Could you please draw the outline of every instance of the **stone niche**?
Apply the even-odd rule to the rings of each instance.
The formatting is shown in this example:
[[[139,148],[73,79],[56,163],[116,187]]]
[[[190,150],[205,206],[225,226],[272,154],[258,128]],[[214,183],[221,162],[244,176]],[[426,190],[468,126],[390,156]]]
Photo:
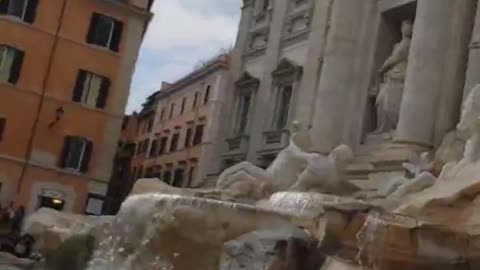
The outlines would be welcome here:
[[[375,43],[375,49],[374,60],[372,68],[372,74],[364,118],[364,123],[362,141],[364,141],[367,135],[373,132],[377,127],[376,100],[379,88],[378,85],[378,72],[387,58],[391,55],[395,44],[401,40],[401,24],[403,20],[408,19],[415,20],[417,1],[411,0],[380,0],[377,5],[377,9],[380,14],[377,27],[377,33]]]

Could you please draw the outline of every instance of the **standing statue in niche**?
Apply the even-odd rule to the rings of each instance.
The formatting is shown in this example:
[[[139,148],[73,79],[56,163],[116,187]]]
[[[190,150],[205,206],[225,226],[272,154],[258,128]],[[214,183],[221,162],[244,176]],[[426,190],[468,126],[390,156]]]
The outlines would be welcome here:
[[[394,46],[393,53],[385,62],[379,72],[380,81],[380,90],[376,100],[377,112],[377,130],[373,133],[378,134],[387,134],[395,130],[398,122],[401,104],[403,95],[409,51],[413,29],[413,22],[410,20],[406,20],[402,22],[401,30],[402,34],[402,40]]]

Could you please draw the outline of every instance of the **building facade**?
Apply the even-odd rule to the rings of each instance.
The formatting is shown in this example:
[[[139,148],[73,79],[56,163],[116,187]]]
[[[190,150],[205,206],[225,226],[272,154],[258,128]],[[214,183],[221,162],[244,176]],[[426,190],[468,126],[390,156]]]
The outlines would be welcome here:
[[[153,1],[143,0],[115,1],[97,0],[0,0],[0,108],[0,197],[2,204],[12,201],[32,211],[40,207],[50,207],[68,212],[100,214],[110,176],[121,128],[132,75],[144,33],[152,15],[149,11]]]
[[[381,170],[387,159],[405,160],[405,154],[398,155],[398,147],[430,149],[439,145],[445,135],[456,126],[463,97],[480,81],[478,63],[478,45],[480,17],[477,1],[433,0],[364,0],[360,1],[342,0],[244,0],[240,24],[232,62],[233,83],[226,101],[228,119],[223,124],[227,132],[227,143],[222,155],[223,168],[247,159],[260,167],[268,166],[277,153],[288,144],[288,129],[290,121],[297,120],[306,127],[310,127],[313,137],[313,151],[327,153],[341,143],[352,147],[358,156],[364,151],[371,153],[372,147],[388,144],[393,153],[376,155],[380,161],[369,160],[363,170]],[[373,136],[382,122],[378,104],[386,98],[380,95],[382,87],[385,93],[395,88],[399,89],[392,105],[386,105],[386,109],[393,111],[392,132],[383,137]],[[403,52],[406,61],[394,62]],[[404,26],[407,21],[413,29],[409,31]],[[397,70],[400,77],[393,78]]]
[[[224,110],[225,90],[230,82],[230,74],[229,67],[230,59],[229,55],[222,55],[186,76],[173,84],[163,83],[161,90],[151,95],[147,100],[138,116],[138,126],[136,155],[132,163],[132,180],[144,177],[157,177],[168,184],[178,187],[195,187],[208,185],[208,180],[211,175],[218,173],[219,158],[223,145],[222,134],[220,129]]]
[[[109,182],[108,189],[103,208],[103,214],[108,215],[112,215],[117,213],[122,203],[128,195],[133,184],[130,177],[132,160],[136,152],[136,138],[138,127],[137,114],[125,116],[123,120],[121,134],[116,154],[114,160],[111,181]]]

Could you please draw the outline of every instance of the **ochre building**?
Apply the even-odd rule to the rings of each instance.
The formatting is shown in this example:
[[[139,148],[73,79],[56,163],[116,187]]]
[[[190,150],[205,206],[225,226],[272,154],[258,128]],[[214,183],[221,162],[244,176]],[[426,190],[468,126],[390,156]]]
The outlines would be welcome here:
[[[24,205],[29,212],[41,207],[50,207],[68,212],[100,214],[120,134],[124,111],[129,94],[130,84],[140,46],[151,15],[150,10],[153,0],[110,1],[106,0],[0,0],[0,200],[3,205],[13,201],[18,205]]]
[[[225,91],[230,82],[230,76],[229,67],[230,59],[229,55],[223,55],[209,62],[198,69],[172,84],[163,83],[161,90],[154,93],[147,100],[138,116],[138,130],[136,140],[136,154],[132,163],[132,181],[144,177],[157,177],[168,184],[178,187],[197,187],[212,184],[208,180],[216,180],[211,175],[218,173],[220,163],[216,161],[220,155],[224,143],[221,125],[223,117],[225,96],[228,95]]]

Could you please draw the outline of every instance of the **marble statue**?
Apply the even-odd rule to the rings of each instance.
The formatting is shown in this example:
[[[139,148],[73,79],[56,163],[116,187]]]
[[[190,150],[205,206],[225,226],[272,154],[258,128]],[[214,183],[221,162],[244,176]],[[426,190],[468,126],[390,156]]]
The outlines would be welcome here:
[[[389,133],[395,130],[399,119],[400,106],[402,101],[407,65],[411,39],[413,31],[413,22],[409,20],[406,20],[402,22],[401,30],[402,34],[402,40],[394,46],[393,53],[385,62],[379,72],[380,79],[381,81],[376,103],[377,109],[377,130],[373,133],[378,134]]]
[[[338,194],[351,193],[357,189],[348,182],[345,173],[346,167],[352,162],[354,157],[352,149],[344,144],[337,147],[327,156],[316,153],[309,153],[308,149],[311,143],[308,130],[301,129],[299,122],[294,122],[289,146],[280,152],[271,165],[265,170],[254,165],[248,162],[243,162],[226,169],[219,177],[217,184],[217,188],[223,200],[227,200],[247,202],[253,202],[267,198],[272,194],[276,192],[291,190],[298,191],[311,191]]]
[[[249,162],[243,162],[226,169],[219,177],[216,188],[222,191],[222,199],[231,200],[258,200],[268,198],[271,194],[275,192],[287,190],[298,181],[298,176],[303,172],[308,165],[308,161],[317,157],[319,154],[306,152],[310,144],[309,131],[301,128],[299,123],[295,121],[292,126],[291,135],[289,146],[281,151],[271,165],[265,170],[254,165]]]
[[[354,157],[353,152],[347,145],[340,145],[333,150],[328,156],[318,155],[308,160],[308,166],[300,175],[297,182],[292,186],[291,191],[304,192],[318,192],[328,194],[346,194],[351,193],[356,190],[353,185],[349,184],[345,172],[346,167],[352,162]]]

